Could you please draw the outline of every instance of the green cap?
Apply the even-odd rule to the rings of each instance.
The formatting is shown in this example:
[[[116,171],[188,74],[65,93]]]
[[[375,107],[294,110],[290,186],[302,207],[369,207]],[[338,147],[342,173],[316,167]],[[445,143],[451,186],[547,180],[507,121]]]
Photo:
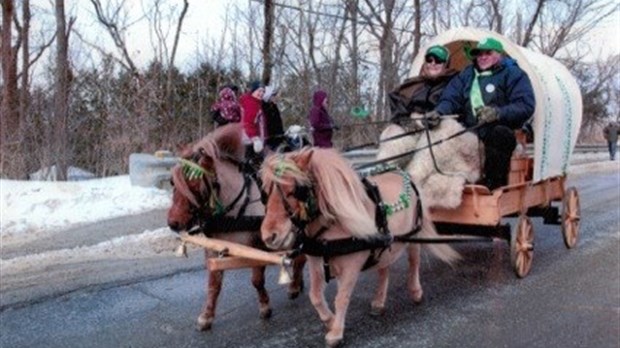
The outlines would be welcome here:
[[[357,106],[351,109],[351,115],[357,118],[364,118],[368,116],[369,116],[370,112],[363,107],[359,106]]]
[[[429,48],[426,52],[425,57],[429,56],[430,55],[434,56],[443,62],[447,61],[449,57],[449,52],[444,46],[438,45],[434,45]]]
[[[500,53],[504,53],[504,51],[502,43],[495,39],[491,37],[488,37],[478,42],[477,46],[472,51],[471,49],[471,54],[474,58],[475,57],[481,52],[479,51],[494,51]]]

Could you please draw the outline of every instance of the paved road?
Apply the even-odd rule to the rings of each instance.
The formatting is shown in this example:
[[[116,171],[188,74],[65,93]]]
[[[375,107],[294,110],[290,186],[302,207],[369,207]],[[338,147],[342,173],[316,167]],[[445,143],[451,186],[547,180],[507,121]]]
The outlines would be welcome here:
[[[397,275],[405,271],[405,262],[394,265],[385,316],[375,317],[369,316],[369,302],[372,297],[374,274],[365,273],[358,284],[347,318],[346,342],[349,347],[374,347],[387,345],[403,347],[620,347],[620,172],[616,170],[571,176],[571,183],[577,186],[581,195],[582,213],[581,237],[577,249],[565,250],[558,225],[543,225],[541,219],[535,219],[536,246],[533,269],[527,279],[516,279],[509,265],[509,249],[506,243],[458,245],[465,261],[453,269],[425,257],[423,264],[422,279],[425,288],[425,301],[420,305],[413,305],[406,294],[406,284]],[[287,299],[285,289],[276,284],[277,269],[270,269],[268,282],[274,314],[270,320],[259,320],[254,292],[249,285],[249,273],[244,270],[228,272],[217,317],[212,332],[194,331],[194,323],[203,299],[204,272],[198,270],[201,255],[195,252],[188,261],[163,257],[156,260],[107,261],[91,279],[106,277],[106,271],[132,275],[119,280],[113,278],[85,285],[62,295],[28,296],[10,305],[5,305],[0,313],[0,347],[322,347],[324,331],[306,295],[293,301]],[[185,272],[172,268],[153,272],[167,261],[184,262]],[[332,299],[336,285],[332,282],[328,287],[328,298]]]

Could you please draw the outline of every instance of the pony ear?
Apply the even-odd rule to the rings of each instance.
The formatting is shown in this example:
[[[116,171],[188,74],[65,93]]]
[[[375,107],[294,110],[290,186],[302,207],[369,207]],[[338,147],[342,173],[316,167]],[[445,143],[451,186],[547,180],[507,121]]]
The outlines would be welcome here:
[[[306,170],[308,167],[313,155],[314,151],[313,149],[307,149],[309,150],[300,151],[294,160],[299,168],[302,170]]]
[[[177,144],[176,147],[176,153],[180,155],[180,157],[181,157],[185,158],[190,156],[192,152],[192,144]]]
[[[214,139],[221,153],[231,156],[237,159],[242,159],[244,155],[245,149],[242,143],[242,129],[240,125],[236,124],[231,124],[217,129],[215,134]]]

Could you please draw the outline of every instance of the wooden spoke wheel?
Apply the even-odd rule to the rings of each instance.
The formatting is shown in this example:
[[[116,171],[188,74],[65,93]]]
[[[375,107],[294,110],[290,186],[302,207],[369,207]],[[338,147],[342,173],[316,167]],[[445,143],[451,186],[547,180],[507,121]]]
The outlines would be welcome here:
[[[576,246],[578,238],[580,226],[580,205],[578,192],[575,187],[571,187],[566,190],[563,199],[563,206],[561,219],[563,237],[566,247],[570,249]]]
[[[525,215],[520,215],[515,231],[511,234],[511,259],[512,265],[516,274],[519,278],[525,277],[529,272],[531,268],[533,258],[534,242],[534,234],[531,219]]]

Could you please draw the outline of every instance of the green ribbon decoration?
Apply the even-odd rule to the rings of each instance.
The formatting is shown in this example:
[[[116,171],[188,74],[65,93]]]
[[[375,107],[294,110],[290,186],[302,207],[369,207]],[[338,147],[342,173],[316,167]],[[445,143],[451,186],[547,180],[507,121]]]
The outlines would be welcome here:
[[[480,76],[492,76],[492,71],[487,71],[479,72],[474,67],[474,78],[471,89],[470,94],[470,102],[472,109],[473,115],[477,118],[476,112],[481,107],[485,106],[480,86],[479,79]]]

